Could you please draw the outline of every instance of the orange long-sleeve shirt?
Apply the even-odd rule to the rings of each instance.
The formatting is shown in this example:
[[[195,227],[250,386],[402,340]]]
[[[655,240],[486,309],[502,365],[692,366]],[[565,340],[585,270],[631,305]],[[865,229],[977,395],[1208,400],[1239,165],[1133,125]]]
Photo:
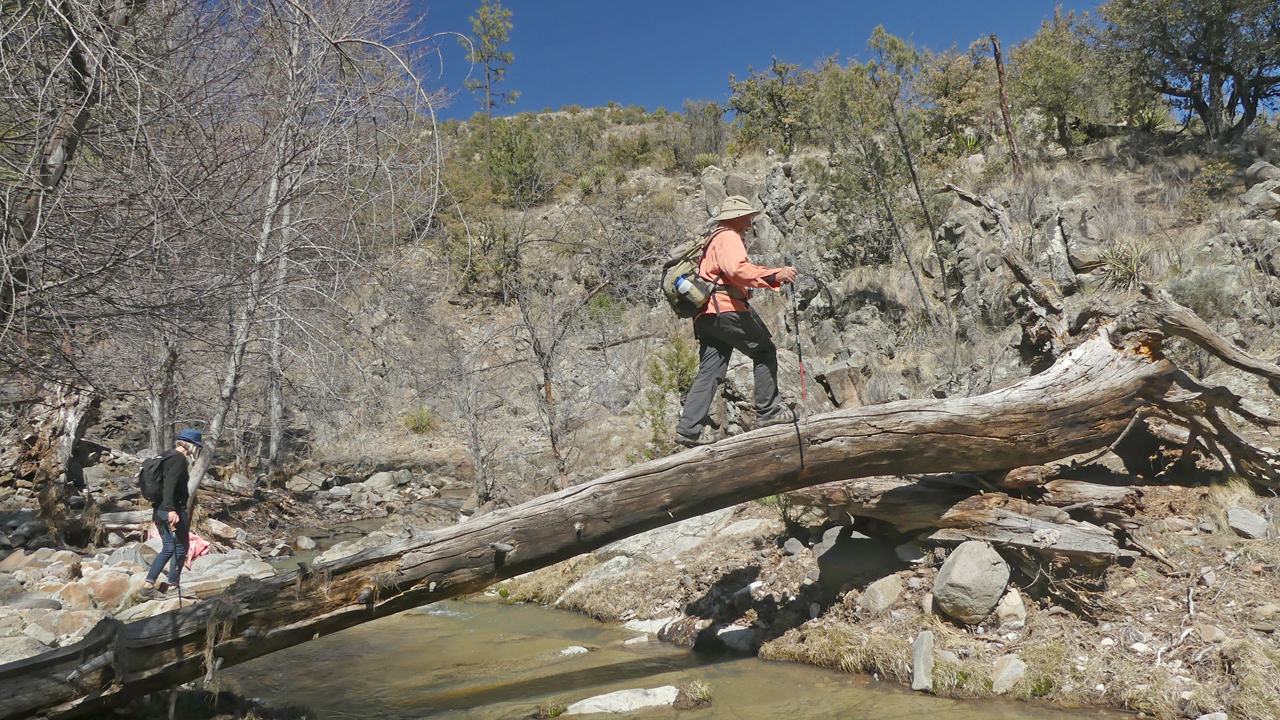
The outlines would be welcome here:
[[[750,264],[742,237],[737,231],[722,225],[717,227],[699,266],[699,275],[706,280],[722,286],[732,285],[745,290],[756,288],[778,290],[780,285],[776,282],[771,283],[764,278],[777,273],[781,268],[771,268]],[[715,314],[723,312],[744,311],[748,308],[746,302],[733,298],[721,291],[712,294],[704,310],[704,314]]]

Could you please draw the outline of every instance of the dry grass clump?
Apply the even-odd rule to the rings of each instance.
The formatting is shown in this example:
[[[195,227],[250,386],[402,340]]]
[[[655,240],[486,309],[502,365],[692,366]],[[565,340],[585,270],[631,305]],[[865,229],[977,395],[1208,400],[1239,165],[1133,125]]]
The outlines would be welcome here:
[[[896,632],[872,632],[861,626],[823,622],[819,624],[809,623],[763,645],[758,656],[764,659],[801,662],[840,670],[849,673],[876,674],[900,683],[909,683],[911,676],[911,644]]]
[[[499,591],[505,601],[512,602],[526,602],[549,603],[559,597],[572,585],[601,564],[601,560],[592,554],[586,554],[542,569],[521,575],[499,585]]]
[[[1251,639],[1225,644],[1222,651],[1228,674],[1235,680],[1235,691],[1230,700],[1231,717],[1243,720],[1273,720],[1280,709],[1280,652],[1266,647]]]

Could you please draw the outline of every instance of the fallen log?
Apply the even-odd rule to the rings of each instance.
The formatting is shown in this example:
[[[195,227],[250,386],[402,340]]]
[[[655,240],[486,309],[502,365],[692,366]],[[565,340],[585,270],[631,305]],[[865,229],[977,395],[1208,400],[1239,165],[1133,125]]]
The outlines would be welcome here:
[[[1147,326],[1125,325],[1123,317],[1097,328],[1044,372],[1015,385],[977,397],[905,401],[841,410],[728,438],[717,443],[617,471],[597,479],[427,535],[373,549],[322,566],[301,568],[265,581],[242,580],[216,599],[126,625],[104,624],[77,644],[0,667],[0,720],[38,715],[52,720],[84,716],[148,693],[326,634],[427,603],[473,592],[497,581],[543,567],[643,531],[752,499],[848,478],[940,472],[990,472],[1045,463],[1108,446],[1142,408],[1178,424],[1195,424],[1195,434],[1259,483],[1276,484],[1276,457],[1234,435],[1219,413],[1239,411],[1227,397],[1189,388],[1187,378],[1161,354],[1162,318],[1185,311],[1163,295],[1149,293],[1135,318],[1147,318]],[[985,504],[970,511],[987,513],[1007,534],[1009,513],[1026,518],[1027,507],[1008,502],[991,508]],[[1254,372],[1280,381],[1280,368],[1248,358]],[[1037,528],[1025,542],[1043,547],[1046,537]],[[1077,525],[1082,543],[1093,537],[1089,529]],[[1196,415],[1205,406],[1216,416],[1210,420]]]

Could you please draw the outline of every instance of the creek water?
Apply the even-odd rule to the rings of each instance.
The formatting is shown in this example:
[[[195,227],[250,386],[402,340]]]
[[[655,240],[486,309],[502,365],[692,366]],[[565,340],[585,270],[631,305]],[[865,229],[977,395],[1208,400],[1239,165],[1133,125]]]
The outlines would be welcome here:
[[[567,705],[587,697],[623,689],[684,685],[698,679],[709,687],[713,704],[697,710],[649,709],[617,716],[658,720],[680,716],[700,720],[794,720],[839,718],[857,720],[1075,720],[1129,717],[1102,710],[1061,710],[1024,703],[946,700],[851,675],[808,666],[727,655],[706,655],[656,641],[623,645],[640,634],[575,614],[533,605],[505,605],[489,600],[441,602],[346,630],[224,671],[222,676],[231,689],[274,706],[290,703],[306,707],[315,720],[441,718],[496,719],[532,717],[543,707]],[[574,656],[561,654],[572,645],[591,650]]]

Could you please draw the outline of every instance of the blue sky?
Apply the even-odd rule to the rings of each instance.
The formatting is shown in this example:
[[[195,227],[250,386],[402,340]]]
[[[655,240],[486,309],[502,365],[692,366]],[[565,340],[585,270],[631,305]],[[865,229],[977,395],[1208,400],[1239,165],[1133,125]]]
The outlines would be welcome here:
[[[996,32],[1005,48],[1034,34],[1054,8],[1054,0],[987,1],[893,0],[874,2],[827,0],[740,0],[731,3],[696,0],[644,0],[624,3],[599,0],[504,0],[503,5],[512,11],[509,49],[515,56],[504,86],[522,92],[517,104],[503,108],[498,115],[565,105],[600,106],[609,101],[678,110],[685,99],[725,100],[729,97],[728,75],[747,76],[748,66],[767,69],[773,56],[808,67],[837,51],[844,57],[861,56],[873,28],[882,23],[890,33],[910,39],[917,45],[940,51],[956,44],[962,51],[977,38]],[[451,37],[438,42],[444,67],[432,79],[434,85],[461,91],[451,107],[441,112],[441,118],[468,118],[481,107],[461,85],[467,71],[463,48]],[[426,14],[422,28],[429,34],[448,31],[470,34],[470,20],[481,0],[414,0],[414,11]],[[1091,9],[1094,3],[1062,3],[1068,8]]]

